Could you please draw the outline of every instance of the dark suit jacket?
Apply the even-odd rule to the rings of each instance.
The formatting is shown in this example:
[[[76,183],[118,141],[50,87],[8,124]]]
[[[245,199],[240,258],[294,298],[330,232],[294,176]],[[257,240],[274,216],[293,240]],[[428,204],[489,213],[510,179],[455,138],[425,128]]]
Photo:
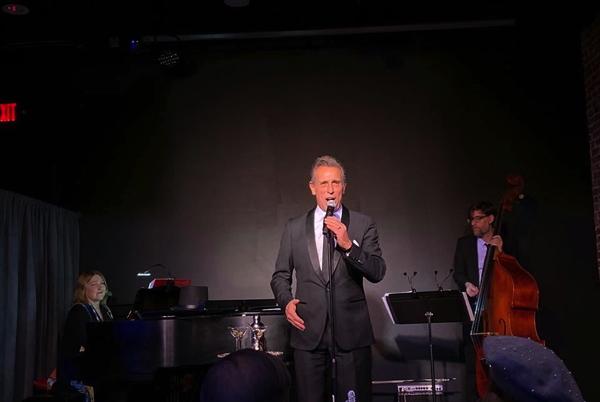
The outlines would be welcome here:
[[[280,248],[271,282],[271,288],[280,307],[284,309],[291,300],[300,299],[296,312],[305,322],[305,331],[292,328],[291,347],[303,350],[312,350],[317,347],[323,335],[328,314],[327,309],[329,301],[328,285],[321,272],[314,235],[314,209],[305,214],[291,219],[286,223],[281,240]],[[334,251],[333,262],[333,280],[335,303],[335,336],[340,349],[349,350],[370,345],[375,342],[363,286],[363,278],[374,283],[381,281],[385,275],[386,267],[378,241],[378,235],[374,221],[367,216],[343,207],[342,222],[346,225],[350,239],[357,242],[358,246],[354,244],[348,256],[339,248]],[[296,277],[296,295],[292,295],[292,279],[294,270]]]
[[[79,303],[71,306],[67,315],[63,333],[59,343],[57,371],[58,380],[62,383],[67,384],[72,380],[81,380],[80,364],[85,357],[85,353],[80,352],[80,347],[87,348],[87,323],[100,321],[93,312],[93,307],[88,304]],[[106,306],[100,305],[104,321],[113,321],[112,313]]]
[[[454,263],[453,268],[454,270],[453,277],[461,292],[466,291],[465,282],[471,282],[474,286],[479,286],[478,260],[477,247],[477,237],[474,235],[467,235],[458,239],[454,256]]]

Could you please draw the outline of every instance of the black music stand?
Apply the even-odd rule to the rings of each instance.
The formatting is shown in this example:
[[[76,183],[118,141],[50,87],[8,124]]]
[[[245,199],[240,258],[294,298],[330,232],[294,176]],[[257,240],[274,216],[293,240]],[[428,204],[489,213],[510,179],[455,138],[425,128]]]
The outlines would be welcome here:
[[[427,323],[431,371],[432,392],[433,402],[436,402],[435,372],[434,365],[432,341],[432,333],[431,326],[432,322],[438,323],[459,322],[461,323],[473,321],[473,314],[468,300],[466,294],[462,293],[457,290],[437,290],[439,291],[415,292],[417,291],[398,293],[386,293],[382,298],[389,314],[392,320],[395,324],[414,324]]]

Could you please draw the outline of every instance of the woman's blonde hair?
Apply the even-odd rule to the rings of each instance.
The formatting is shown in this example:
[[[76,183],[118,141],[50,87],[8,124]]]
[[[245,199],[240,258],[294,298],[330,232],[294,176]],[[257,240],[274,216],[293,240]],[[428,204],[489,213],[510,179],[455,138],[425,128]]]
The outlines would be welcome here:
[[[82,272],[77,279],[76,288],[73,299],[73,304],[84,303],[90,303],[86,296],[86,291],[85,293],[86,286],[90,281],[92,277],[96,275],[100,276],[105,285],[106,289],[105,295],[103,299],[100,303],[105,306],[109,295],[108,286],[106,280],[104,276],[101,272],[95,270],[91,270]]]

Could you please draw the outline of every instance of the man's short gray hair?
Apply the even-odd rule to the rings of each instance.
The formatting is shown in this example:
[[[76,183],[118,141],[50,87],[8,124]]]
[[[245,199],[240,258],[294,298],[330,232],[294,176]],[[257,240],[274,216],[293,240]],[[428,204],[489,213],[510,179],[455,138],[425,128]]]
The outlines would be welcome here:
[[[328,155],[324,155],[317,158],[313,164],[311,170],[310,174],[311,180],[314,184],[314,178],[315,170],[319,167],[323,166],[332,167],[336,167],[341,169],[342,177],[342,183],[345,184],[346,180],[345,170],[341,163],[334,157]]]

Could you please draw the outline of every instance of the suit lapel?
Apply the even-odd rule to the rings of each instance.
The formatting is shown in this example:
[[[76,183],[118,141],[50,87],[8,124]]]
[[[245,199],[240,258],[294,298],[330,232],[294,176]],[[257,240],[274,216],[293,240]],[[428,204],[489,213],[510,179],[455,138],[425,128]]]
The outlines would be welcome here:
[[[341,221],[346,227],[349,234],[350,217],[350,213],[349,209],[344,206],[342,206],[342,217]],[[334,273],[337,268],[337,267],[341,259],[341,250],[340,252],[337,248],[334,252],[333,267],[333,271]],[[350,234],[349,235],[351,238]]]
[[[308,212],[306,219],[306,225],[305,223],[306,233],[307,249],[310,257],[311,263],[315,272],[320,279],[325,285],[325,279],[320,267],[320,263],[317,251],[315,240],[314,215],[315,210],[313,209]]]

